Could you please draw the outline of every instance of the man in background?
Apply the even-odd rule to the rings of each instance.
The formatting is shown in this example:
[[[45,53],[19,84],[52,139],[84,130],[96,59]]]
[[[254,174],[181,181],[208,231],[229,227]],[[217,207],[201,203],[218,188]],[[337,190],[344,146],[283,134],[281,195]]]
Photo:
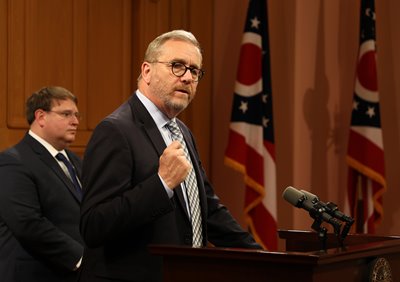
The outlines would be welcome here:
[[[83,167],[83,199],[81,209],[81,233],[88,247],[85,251],[80,281],[162,281],[162,259],[151,254],[148,249],[149,244],[163,244],[202,247],[209,243],[221,247],[260,248],[249,233],[244,231],[215,194],[202,166],[192,133],[176,116],[185,109],[194,98],[199,81],[203,77],[201,48],[193,33],[181,30],[175,30],[159,36],[149,44],[141,68],[141,74],[138,80],[138,90],[112,114],[106,118],[96,127],[86,150]]]
[[[13,147],[0,154],[0,281],[5,282],[43,282],[76,281],[78,268],[83,254],[83,244],[79,232],[79,225],[81,190],[79,177],[81,169],[81,159],[66,148],[75,140],[79,120],[79,113],[77,107],[77,98],[69,91],[61,87],[46,87],[34,93],[26,100],[26,114],[30,128],[21,141]]]

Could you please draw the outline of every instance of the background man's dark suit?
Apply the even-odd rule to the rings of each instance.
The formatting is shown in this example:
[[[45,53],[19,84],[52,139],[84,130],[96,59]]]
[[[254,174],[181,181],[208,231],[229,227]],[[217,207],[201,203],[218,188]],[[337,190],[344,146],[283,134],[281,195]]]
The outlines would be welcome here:
[[[112,279],[119,279],[123,281],[161,281],[161,259],[151,256],[146,248],[150,244],[165,244],[192,245],[192,231],[181,188],[175,188],[173,198],[169,199],[157,172],[160,156],[167,146],[151,116],[135,94],[131,98],[97,126],[87,147],[83,165],[83,184],[84,194],[81,210],[81,233],[88,246],[93,248],[85,250],[80,281],[108,281]],[[204,244],[208,240],[216,246],[245,247],[260,248],[249,234],[244,232],[216,196],[202,168],[192,135],[186,126],[178,121],[184,135],[197,177],[203,222],[203,232]]]
[[[22,141],[13,147],[0,154],[0,282],[30,281],[76,281],[77,273],[72,271],[83,254],[83,243],[79,233],[79,201],[71,182],[51,154],[41,144],[27,133]],[[66,150],[69,158],[80,173],[81,167],[81,160],[71,152]]]

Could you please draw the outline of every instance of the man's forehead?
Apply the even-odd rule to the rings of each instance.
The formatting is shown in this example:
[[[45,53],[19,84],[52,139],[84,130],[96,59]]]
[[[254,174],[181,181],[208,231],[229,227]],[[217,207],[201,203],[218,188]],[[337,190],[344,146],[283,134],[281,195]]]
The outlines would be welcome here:
[[[175,60],[186,63],[201,65],[202,60],[202,56],[200,51],[197,46],[196,46],[190,42],[185,41],[181,40],[176,40],[172,39],[165,42],[162,49],[161,47],[159,58],[166,58],[170,60]]]
[[[67,99],[53,99],[51,104],[52,104],[53,107],[60,106],[67,104],[71,104],[76,105],[74,101],[71,99],[65,98]]]

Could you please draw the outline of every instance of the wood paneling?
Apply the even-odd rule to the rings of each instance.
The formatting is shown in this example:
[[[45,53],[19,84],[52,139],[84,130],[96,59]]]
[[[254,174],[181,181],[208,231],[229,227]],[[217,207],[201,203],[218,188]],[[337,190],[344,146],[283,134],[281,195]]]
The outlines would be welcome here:
[[[99,121],[113,110],[129,96],[131,88],[131,0],[26,0],[2,0],[1,5],[1,39],[0,60],[7,62],[1,65],[1,77],[6,79],[1,85],[2,116],[0,149],[13,145],[22,137],[28,127],[25,118],[25,100],[34,91],[46,85],[60,85],[69,89],[79,98],[78,106],[84,117],[80,125],[76,141],[71,148],[82,155],[93,128]]]
[[[8,128],[22,128],[27,125],[24,121],[24,115],[25,87],[26,83],[25,72],[25,48],[26,42],[25,37],[26,15],[25,10],[26,8],[25,1],[19,0],[15,1],[8,1],[8,16],[9,22],[7,38],[6,42],[8,42],[7,59],[8,60],[7,69],[8,84],[7,91],[7,124]]]
[[[24,108],[26,98],[34,91],[46,85],[61,85],[71,90],[78,98],[80,111],[84,114],[84,118],[80,125],[76,142],[72,146],[73,150],[82,154],[92,130],[100,120],[120,104],[130,94],[131,60],[131,0],[68,0],[10,0],[2,2],[2,13],[6,13],[2,19],[8,19],[8,26],[2,35],[7,45],[2,51],[1,58],[8,58],[5,71],[7,79],[7,87],[2,88],[1,97],[6,100],[7,110],[6,124],[2,128],[2,137],[1,148],[6,147],[18,141],[27,129]]]
[[[88,26],[88,44],[87,49],[88,77],[87,81],[88,85],[87,91],[88,100],[87,113],[88,117],[87,124],[89,129],[93,129],[99,121],[119,106],[131,93],[131,47],[130,37],[131,23],[131,1],[101,0],[90,0],[89,5],[87,18]]]
[[[0,0],[0,148],[5,145],[4,139],[5,133],[4,133],[6,126],[6,103],[7,81],[7,38],[8,20],[7,13],[8,9],[7,0]]]

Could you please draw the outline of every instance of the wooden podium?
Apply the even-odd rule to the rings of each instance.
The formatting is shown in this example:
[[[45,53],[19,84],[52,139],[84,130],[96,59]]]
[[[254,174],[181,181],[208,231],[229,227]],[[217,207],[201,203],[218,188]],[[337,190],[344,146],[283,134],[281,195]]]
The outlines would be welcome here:
[[[400,281],[400,237],[390,236],[356,235],[347,235],[344,248],[337,248],[336,238],[332,234],[328,234],[326,251],[320,251],[321,245],[315,232],[301,231],[291,231],[279,230],[279,237],[285,241],[286,248],[285,252],[271,252],[259,250],[224,248],[194,248],[179,246],[150,246],[151,252],[164,258],[163,272],[165,282],[191,281],[195,282],[254,281],[301,281],[310,282],[319,281],[328,282],[333,281],[337,282]]]

